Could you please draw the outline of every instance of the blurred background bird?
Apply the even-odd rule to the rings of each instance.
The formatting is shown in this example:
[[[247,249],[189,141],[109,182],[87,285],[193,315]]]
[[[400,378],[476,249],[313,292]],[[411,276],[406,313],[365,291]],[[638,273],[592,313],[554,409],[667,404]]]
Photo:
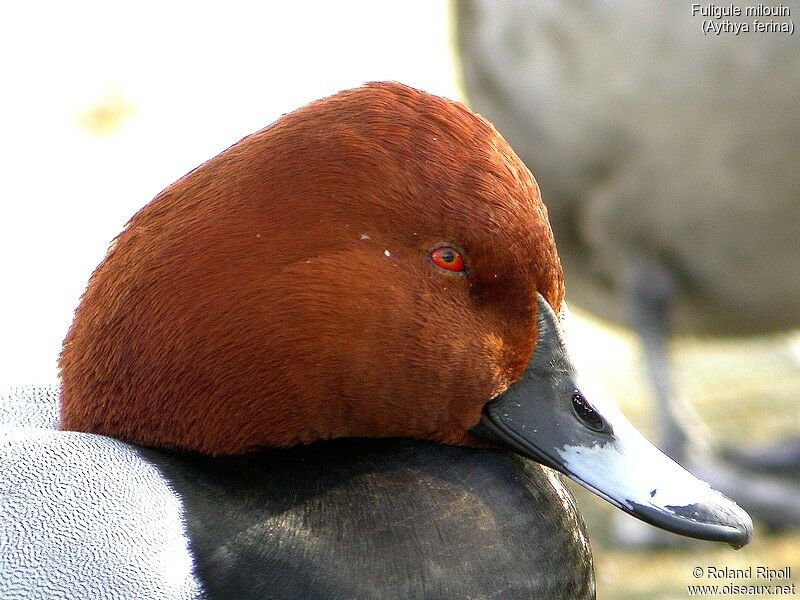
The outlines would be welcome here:
[[[794,37],[779,34],[703,35],[703,17],[686,5],[643,1],[621,3],[570,1],[550,2],[458,0],[456,35],[468,103],[500,129],[539,179],[558,243],[572,305],[605,319],[631,327],[638,336],[650,380],[661,449],[736,500],[773,529],[800,528],[800,434],[754,447],[707,447],[708,437],[682,401],[686,394],[674,382],[667,353],[669,336],[756,336],[800,328],[800,49]],[[664,543],[661,534],[634,533],[619,532],[628,543]],[[723,399],[717,410],[728,411],[732,400]],[[768,378],[766,385],[781,387],[781,379]],[[752,15],[737,21],[753,23]]]

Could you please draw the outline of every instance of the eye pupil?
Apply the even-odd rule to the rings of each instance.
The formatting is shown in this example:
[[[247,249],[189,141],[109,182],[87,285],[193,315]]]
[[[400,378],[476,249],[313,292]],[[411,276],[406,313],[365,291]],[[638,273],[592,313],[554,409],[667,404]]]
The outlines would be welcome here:
[[[444,252],[441,256],[443,261],[449,264],[455,261],[455,254],[451,251],[449,250]]]

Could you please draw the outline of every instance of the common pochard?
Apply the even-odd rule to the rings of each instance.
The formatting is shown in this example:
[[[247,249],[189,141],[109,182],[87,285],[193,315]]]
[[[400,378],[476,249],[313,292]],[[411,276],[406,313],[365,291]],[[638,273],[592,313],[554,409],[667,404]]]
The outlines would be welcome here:
[[[571,496],[552,467],[634,516],[671,531],[740,547],[750,539],[752,527],[747,513],[651,446],[606,399],[580,380],[566,352],[559,319],[564,299],[563,273],[536,180],[492,126],[460,104],[396,83],[373,83],[309,104],[232,146],[171,185],[131,219],[91,278],[61,351],[60,430],[6,425],[0,463],[4,501],[0,510],[5,549],[0,558],[0,579],[6,596],[209,598],[376,598],[595,597],[590,548]],[[19,424],[52,405],[24,390],[4,399]]]

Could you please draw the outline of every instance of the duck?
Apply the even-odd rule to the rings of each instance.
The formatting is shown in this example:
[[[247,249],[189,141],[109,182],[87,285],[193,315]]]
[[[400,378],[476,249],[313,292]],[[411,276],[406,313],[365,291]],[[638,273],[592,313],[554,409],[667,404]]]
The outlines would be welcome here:
[[[5,393],[0,458],[0,524],[5,546],[0,558],[0,591],[4,598],[327,598],[595,598],[592,555],[584,524],[562,477],[569,477],[628,514],[678,534],[742,547],[753,535],[748,513],[649,444],[601,391],[579,375],[567,352],[561,321],[565,312],[563,274],[539,186],[494,126],[459,103],[395,82],[374,82],[312,102],[245,138],[176,181],[131,218],[89,280],[62,347],[58,386],[18,388]]]
[[[669,342],[672,337],[731,338],[787,332],[800,326],[800,160],[798,149],[800,89],[784,82],[795,81],[800,63],[795,45],[787,35],[703,36],[702,19],[683,7],[643,1],[625,5],[569,2],[535,7],[523,1],[496,4],[457,0],[455,35],[468,105],[494,122],[530,167],[541,176],[573,306],[637,333],[651,386],[659,444],[666,453],[710,481],[773,529],[800,528],[800,434],[753,449],[729,441],[710,440],[685,402],[669,364]]]

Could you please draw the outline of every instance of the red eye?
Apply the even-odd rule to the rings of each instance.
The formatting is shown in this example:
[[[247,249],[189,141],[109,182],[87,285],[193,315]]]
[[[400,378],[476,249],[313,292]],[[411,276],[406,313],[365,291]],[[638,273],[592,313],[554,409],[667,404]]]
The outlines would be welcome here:
[[[435,265],[443,269],[454,272],[463,272],[465,269],[465,265],[464,260],[460,252],[450,247],[440,247],[431,252],[430,256]]]

